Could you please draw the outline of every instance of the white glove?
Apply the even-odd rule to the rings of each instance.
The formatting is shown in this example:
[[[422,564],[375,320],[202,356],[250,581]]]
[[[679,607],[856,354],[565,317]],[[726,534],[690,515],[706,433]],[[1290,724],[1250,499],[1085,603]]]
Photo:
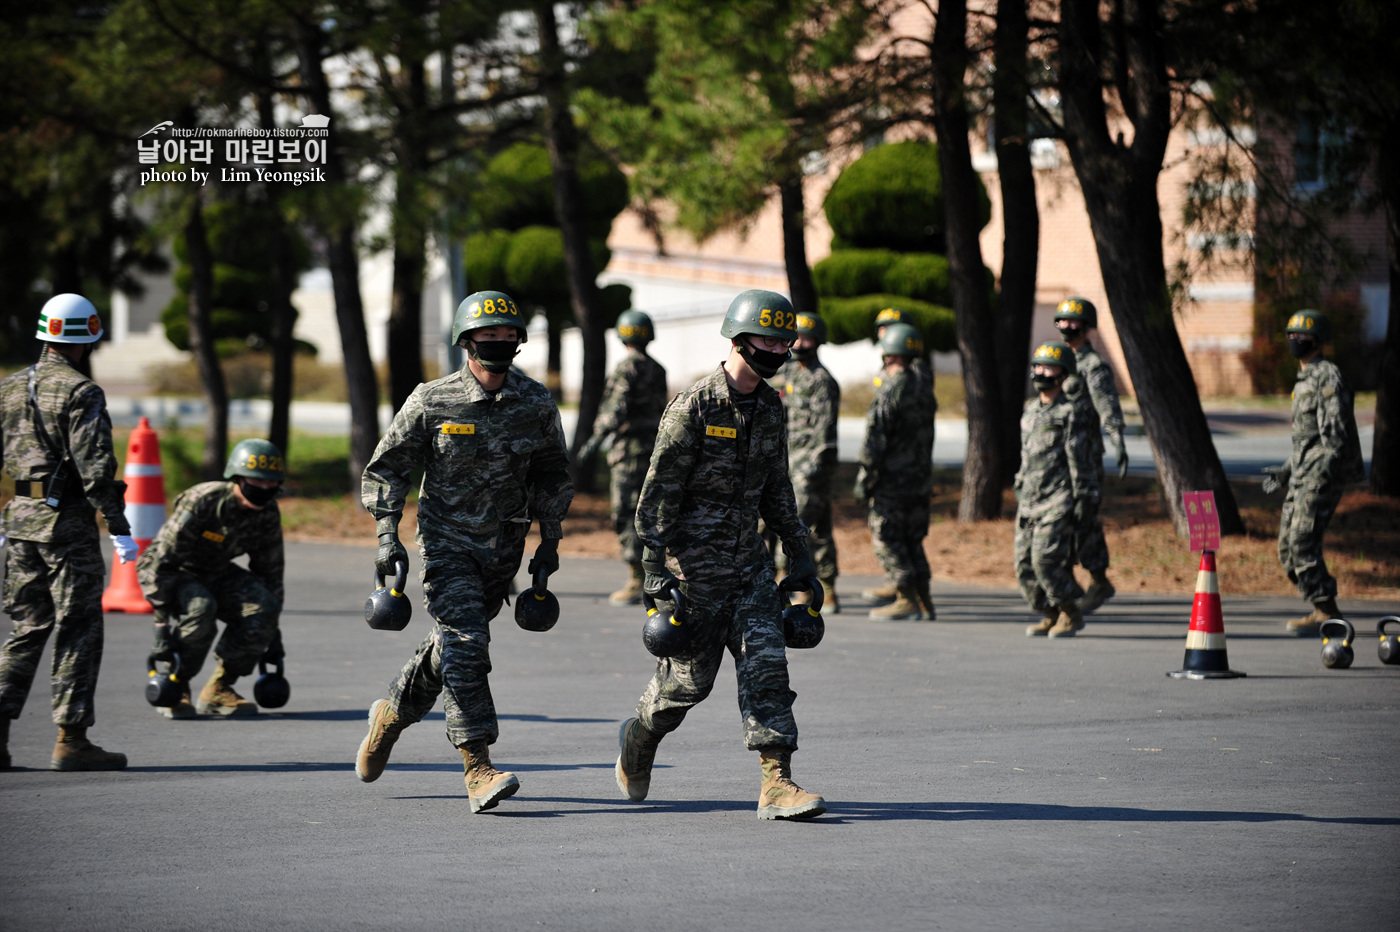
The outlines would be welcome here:
[[[139,547],[130,535],[108,535],[114,547],[120,563],[124,564],[135,560],[139,553]]]

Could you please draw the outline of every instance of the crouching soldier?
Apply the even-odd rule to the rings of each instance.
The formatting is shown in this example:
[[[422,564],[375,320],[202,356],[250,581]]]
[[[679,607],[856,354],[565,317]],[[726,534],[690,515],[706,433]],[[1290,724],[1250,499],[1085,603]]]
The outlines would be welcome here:
[[[173,503],[172,512],[138,562],[138,578],[145,596],[155,609],[155,658],[168,661],[178,655],[183,697],[175,707],[158,709],[166,718],[196,718],[196,712],[221,716],[256,715],[258,705],[241,697],[232,687],[237,678],[250,674],[269,646],[281,642],[278,623],[283,597],[284,550],[280,514],[276,499],[285,478],[285,464],[280,450],[267,440],[249,439],[236,444],[224,470],[225,481],[204,482],[185,490]],[[216,668],[192,705],[189,683],[203,666],[215,638],[218,619],[227,625],[215,650]],[[232,561],[244,553],[249,557],[247,570]]]

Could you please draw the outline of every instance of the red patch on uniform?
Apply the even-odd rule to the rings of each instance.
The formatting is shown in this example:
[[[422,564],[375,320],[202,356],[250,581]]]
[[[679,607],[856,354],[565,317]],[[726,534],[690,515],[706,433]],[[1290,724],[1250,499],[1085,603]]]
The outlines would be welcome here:
[[[63,335],[64,321],[60,318],[50,318],[48,322],[47,329],[49,334],[55,336]]]
[[[101,331],[102,327],[98,316],[94,314],[89,317],[87,324],[89,333],[95,336]]]

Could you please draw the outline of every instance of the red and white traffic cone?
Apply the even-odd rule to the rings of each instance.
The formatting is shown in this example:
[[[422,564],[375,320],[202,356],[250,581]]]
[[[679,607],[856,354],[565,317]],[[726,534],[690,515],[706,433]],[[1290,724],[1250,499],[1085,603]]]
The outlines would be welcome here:
[[[1182,670],[1167,673],[1174,678],[1207,679],[1244,677],[1248,674],[1229,669],[1214,552],[1207,550],[1203,552],[1197,581]]]
[[[155,537],[165,518],[165,497],[158,437],[144,415],[131,435],[123,477],[127,484],[125,496],[125,515],[131,527],[132,536],[138,546],[138,557]],[[102,596],[102,609],[106,612],[152,613],[153,609],[142,593],[137,577],[136,560],[124,564],[114,555],[111,583]]]

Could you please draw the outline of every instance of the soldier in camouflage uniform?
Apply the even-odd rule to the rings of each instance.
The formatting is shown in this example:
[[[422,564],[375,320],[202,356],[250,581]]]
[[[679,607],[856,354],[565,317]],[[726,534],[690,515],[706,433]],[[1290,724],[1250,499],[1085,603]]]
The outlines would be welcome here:
[[[376,520],[380,540],[375,569],[388,579],[408,557],[397,533],[413,470],[422,469],[417,532],[425,604],[434,626],[389,688],[389,698],[376,701],[369,711],[369,730],[357,755],[356,774],[367,783],[381,776],[399,733],[428,714],[443,691],[448,739],[462,754],[471,811],[489,810],[519,789],[517,776],[493,768],[487,747],[498,739],[498,721],[488,682],[490,627],[519,568],[532,517],[538,521],[541,540],[527,571],[556,572],[563,519],[574,496],[558,409],[545,387],[511,369],[511,361],[527,338],[524,318],[513,300],[501,292],[485,291],[468,296],[458,307],[451,336],[467,350],[467,363],[460,371],[417,387],[399,410],[363,474],[362,501]]]
[[[1087,511],[1097,505],[1100,493],[1094,459],[1097,416],[1084,405],[1074,403],[1063,390],[1064,380],[1076,372],[1075,352],[1066,344],[1053,341],[1039,345],[1032,357],[1032,380],[1038,394],[1026,402],[1021,419],[1021,464],[1013,483],[1018,503],[1014,541],[1015,568],[1021,592],[1032,609],[1045,615],[1042,621],[1026,629],[1027,636],[1072,637],[1085,625],[1077,600],[1084,594],[1073,576],[1075,532]]]
[[[1286,330],[1290,353],[1301,362],[1292,398],[1292,454],[1287,465],[1268,468],[1263,490],[1270,494],[1286,486],[1286,495],[1281,514],[1278,547],[1280,562],[1304,599],[1315,606],[1310,614],[1287,622],[1286,629],[1299,636],[1316,636],[1325,620],[1342,617],[1336,602],[1337,586],[1335,578],[1328,572],[1322,552],[1322,539],[1346,485],[1364,480],[1365,471],[1353,409],[1353,394],[1337,366],[1323,357],[1323,346],[1330,336],[1329,320],[1321,311],[1306,309],[1291,315]]]
[[[644,544],[645,593],[662,599],[677,585],[686,597],[691,640],[678,655],[660,660],[633,717],[622,724],[615,774],[619,788],[634,802],[646,799],[657,746],[711,690],[726,649],[734,656],[746,747],[759,751],[763,775],[757,814],[764,819],[813,818],[826,810],[823,799],[798,787],[791,779],[791,756],[797,747],[798,732],[792,712],[795,694],[789,687],[781,604],[772,562],[757,530],[760,515],[782,540],[794,577],[816,576],[789,478],[784,407],[776,391],[762,380],[775,376],[796,336],[795,315],[788,300],[775,292],[752,290],[741,293],[730,305],[720,332],[733,343],[726,362],[668,403],[637,512],[637,531]],[[665,562],[669,550],[685,580],[679,583]]]
[[[157,710],[168,719],[196,718],[196,706],[191,703],[189,684],[201,670],[217,633],[217,620],[224,620],[226,628],[215,650],[216,667],[198,697],[197,712],[226,717],[255,715],[259,708],[232,689],[237,679],[251,673],[261,657],[275,664],[283,655],[278,621],[284,596],[284,551],[280,512],[276,500],[286,473],[282,453],[273,443],[257,439],[241,441],[233,448],[224,471],[225,481],[200,482],[175,498],[170,515],[138,561],[138,577],[144,594],[154,608],[155,659],[170,662],[178,655],[182,697],[176,706]],[[249,557],[247,570],[232,561],[246,553]]]
[[[612,516],[623,562],[629,566],[630,578],[621,589],[610,595],[612,604],[634,604],[640,602],[643,573],[641,564],[642,548],[635,531],[636,506],[652,455],[658,424],[667,399],[666,373],[664,368],[646,353],[646,347],[654,337],[654,328],[649,315],[631,309],[618,316],[617,333],[629,353],[609,377],[591,438],[579,457],[586,463],[603,441],[612,440],[606,459],[609,465]]]
[[[1124,443],[1124,424],[1112,368],[1094,348],[1089,339],[1089,330],[1097,326],[1096,307],[1088,299],[1073,297],[1059,303],[1054,319],[1063,339],[1075,352],[1078,386],[1067,382],[1064,388],[1073,401],[1078,401],[1093,409],[1100,425],[1114,445],[1119,479],[1126,477],[1129,462]],[[1106,575],[1109,564],[1109,556],[1101,518],[1097,506],[1087,507],[1082,522],[1076,529],[1078,561],[1091,574],[1091,585],[1078,605],[1081,612],[1088,615],[1117,592]],[[1093,431],[1095,446],[1093,456],[1097,469],[1099,488],[1103,488],[1103,442],[1099,429]]]
[[[55,635],[52,669],[52,709],[58,735],[49,766],[56,771],[118,770],[126,767],[126,755],[104,751],[85,736],[95,720],[94,697],[102,655],[104,634],[101,601],[106,575],[95,516],[101,510],[120,562],[135,560],[138,551],[124,512],[125,483],[117,480],[110,423],[103,391],[77,368],[104,332],[94,305],[77,294],[61,294],[47,301],[39,316],[36,336],[45,345],[35,366],[11,374],[0,386],[0,426],[4,469],[15,479],[16,496],[6,505],[0,543],[8,533],[4,598],[15,627],[0,649],[0,770],[9,768],[9,724],[21,714],[50,633]]]
[[[773,381],[779,389],[787,415],[789,468],[800,519],[808,529],[808,540],[823,590],[823,611],[832,614],[840,612],[834,582],[838,572],[836,548],[833,533],[833,486],[837,464],[837,434],[840,400],[840,385],[818,358],[818,347],[826,341],[826,325],[822,317],[798,313],[797,318],[797,340],[792,350],[794,358],[782,367]],[[785,560],[778,560],[781,569],[787,569]]]
[[[918,330],[907,324],[889,324],[880,342],[884,371],[876,380],[877,390],[869,410],[855,487],[855,498],[868,507],[873,548],[895,594],[893,602],[871,610],[869,617],[876,620],[934,620],[936,615],[930,592],[930,568],[922,545],[929,528],[932,481],[932,451],[935,427],[935,404],[909,363],[923,355],[924,345]]]

